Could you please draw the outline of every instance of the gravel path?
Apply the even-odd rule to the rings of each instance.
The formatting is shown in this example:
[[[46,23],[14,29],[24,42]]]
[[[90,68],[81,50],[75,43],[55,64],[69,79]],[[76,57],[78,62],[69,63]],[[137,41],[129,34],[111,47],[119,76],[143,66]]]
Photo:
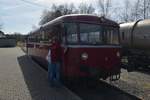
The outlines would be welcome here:
[[[107,83],[108,83],[117,87],[120,88],[120,89],[125,91],[133,95],[134,95],[143,100],[150,100],[150,75],[138,72],[132,72],[128,73],[126,70],[122,70],[121,79],[117,81],[110,83],[107,79]]]

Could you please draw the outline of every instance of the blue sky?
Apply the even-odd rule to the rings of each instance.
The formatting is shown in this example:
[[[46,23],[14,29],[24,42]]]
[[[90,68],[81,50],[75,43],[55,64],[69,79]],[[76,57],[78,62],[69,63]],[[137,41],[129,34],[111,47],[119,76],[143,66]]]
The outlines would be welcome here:
[[[23,34],[27,34],[28,32],[32,30],[32,26],[34,25],[38,25],[39,20],[43,10],[46,9],[50,8],[50,7],[53,3],[58,4],[71,3],[73,2],[76,6],[77,5],[81,2],[86,2],[84,3],[90,2],[94,4],[94,2],[92,2],[97,0],[25,0],[26,1],[32,2],[37,4],[37,6],[24,2],[24,0],[5,0],[0,0],[0,23],[3,23],[3,29],[2,29],[5,33],[10,34],[14,32],[19,32]]]

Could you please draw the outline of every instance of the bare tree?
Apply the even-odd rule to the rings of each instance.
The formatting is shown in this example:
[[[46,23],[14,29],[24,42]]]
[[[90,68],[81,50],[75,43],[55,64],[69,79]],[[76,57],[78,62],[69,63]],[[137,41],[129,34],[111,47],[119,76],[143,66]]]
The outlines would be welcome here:
[[[77,9],[75,8],[74,4],[70,4],[69,6],[69,4],[57,5],[53,4],[50,11],[48,10],[44,10],[42,16],[41,15],[41,19],[39,23],[41,25],[42,25],[54,19],[55,18],[59,17],[60,16],[70,14],[77,13]]]
[[[52,14],[52,12],[47,10],[44,10],[42,13],[40,23],[39,21],[39,25],[42,25],[48,22],[53,19]]]
[[[59,17],[60,15],[61,17],[61,12],[58,10],[54,12],[46,10],[44,10],[42,16],[41,17],[41,21],[40,19],[39,25],[42,25],[54,19],[55,18]]]
[[[37,28],[37,26],[33,24],[32,27],[33,30]]]
[[[98,8],[100,12],[100,15],[105,17],[109,17],[110,16],[111,8],[112,5],[111,0],[98,0]]]
[[[129,1],[130,0],[125,0],[125,1],[124,5],[125,3],[124,10],[123,19],[126,23],[127,22],[130,20],[130,15],[131,7],[130,9],[131,5]]]
[[[77,13],[77,9],[75,7],[73,3],[71,4],[66,4],[57,6],[59,7],[57,8],[61,11],[62,15],[72,14]]]
[[[78,13],[78,9],[75,7],[73,3],[72,2],[69,6],[70,14],[77,14]]]
[[[150,6],[150,0],[141,0],[140,2],[141,6],[140,7],[142,16],[143,14],[143,19],[145,19],[149,18]]]
[[[139,9],[140,5],[140,0],[139,0],[135,1],[135,2],[132,8],[131,13],[131,15],[132,19],[131,17],[132,21],[137,21],[135,20],[141,19],[140,7]]]
[[[95,9],[91,4],[89,5],[85,3],[81,3],[79,6],[79,13],[82,14],[93,14],[95,10]]]
[[[133,3],[134,4],[131,11],[132,11],[131,17],[135,20],[141,19],[145,19],[150,18],[150,12],[149,14],[150,10],[150,0],[138,0]]]
[[[120,11],[119,16],[121,21],[124,22],[128,22],[134,19],[131,18],[133,18],[132,13],[134,12],[131,12],[132,10],[133,9],[131,4],[129,0],[125,0],[124,3],[123,9]]]

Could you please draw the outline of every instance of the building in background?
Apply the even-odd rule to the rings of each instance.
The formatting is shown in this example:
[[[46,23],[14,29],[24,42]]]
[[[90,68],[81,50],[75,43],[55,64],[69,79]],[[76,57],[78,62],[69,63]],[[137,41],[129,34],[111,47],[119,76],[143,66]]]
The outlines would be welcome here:
[[[0,47],[12,47],[16,46],[16,39],[14,38],[9,38],[3,33],[5,32],[0,31]]]
[[[0,31],[0,38],[4,38],[5,36],[4,32]]]

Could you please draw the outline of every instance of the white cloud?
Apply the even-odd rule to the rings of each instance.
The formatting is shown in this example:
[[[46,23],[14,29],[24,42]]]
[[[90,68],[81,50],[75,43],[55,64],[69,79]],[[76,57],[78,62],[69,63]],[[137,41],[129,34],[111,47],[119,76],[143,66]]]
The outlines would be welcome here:
[[[40,3],[45,5],[58,4],[64,4],[68,3],[66,4],[73,3],[76,5],[80,4],[81,2],[88,3],[92,3],[93,1],[97,1],[95,0],[37,0],[34,2]]]
[[[8,33],[11,32],[20,32],[25,33],[29,32],[32,28],[32,25],[37,25],[40,19],[41,14],[44,8],[50,8],[52,4],[63,4],[67,3],[68,4],[72,3],[76,6],[78,6],[81,2],[89,4],[93,4],[95,8],[97,5],[97,1],[99,0],[25,0],[30,2],[24,2],[20,0],[13,0],[13,3],[12,0],[0,0],[0,17],[2,21],[4,24],[4,32]],[[117,6],[121,6],[123,1],[124,0],[117,1],[119,0],[112,0],[112,2],[115,7]]]
[[[15,9],[22,6],[23,5],[17,5],[13,6],[5,6],[1,8],[4,10],[6,10]]]

